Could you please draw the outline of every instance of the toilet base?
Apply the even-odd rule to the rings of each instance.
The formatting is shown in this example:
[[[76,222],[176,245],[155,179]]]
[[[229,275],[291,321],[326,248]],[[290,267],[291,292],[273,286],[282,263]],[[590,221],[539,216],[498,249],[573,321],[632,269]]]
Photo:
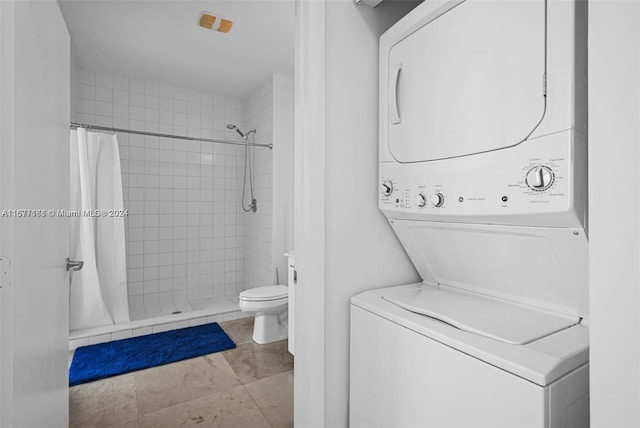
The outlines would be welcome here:
[[[256,314],[254,324],[253,335],[252,337],[255,342],[259,344],[265,344],[286,339],[288,336],[288,315],[286,311],[282,314]]]

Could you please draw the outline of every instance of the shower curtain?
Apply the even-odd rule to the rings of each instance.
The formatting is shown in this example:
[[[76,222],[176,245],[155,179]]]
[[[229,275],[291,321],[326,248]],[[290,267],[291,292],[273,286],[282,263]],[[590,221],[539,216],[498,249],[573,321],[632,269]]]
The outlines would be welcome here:
[[[116,136],[101,133],[89,132],[82,128],[71,131],[70,154],[70,198],[71,210],[80,214],[76,217],[72,217],[70,242],[72,259],[84,261],[84,267],[79,271],[73,272],[70,287],[70,330],[75,330],[129,321],[125,250],[124,217],[119,215],[123,208],[123,199],[119,150]]]

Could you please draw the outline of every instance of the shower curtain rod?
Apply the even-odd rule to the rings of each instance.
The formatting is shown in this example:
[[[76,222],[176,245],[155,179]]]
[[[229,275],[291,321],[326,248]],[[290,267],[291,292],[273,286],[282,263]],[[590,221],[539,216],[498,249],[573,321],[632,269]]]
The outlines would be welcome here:
[[[210,139],[204,138],[175,135],[160,133],[123,129],[119,128],[107,127],[92,125],[70,122],[70,128],[74,129],[79,128],[85,128],[88,130],[99,130],[113,132],[120,132],[141,135],[160,137],[178,139],[192,141],[198,141],[216,143],[238,145],[244,146],[265,147],[270,149],[274,148],[272,144],[263,144],[216,139]]]

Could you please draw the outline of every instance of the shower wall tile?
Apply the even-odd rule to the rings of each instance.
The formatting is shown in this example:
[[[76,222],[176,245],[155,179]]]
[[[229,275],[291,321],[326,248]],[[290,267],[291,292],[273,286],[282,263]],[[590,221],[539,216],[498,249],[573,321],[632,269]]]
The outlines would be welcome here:
[[[124,203],[129,215],[125,221],[129,302],[132,318],[137,319],[177,310],[176,301],[183,305],[187,300],[232,293],[237,300],[237,293],[244,288],[243,258],[244,230],[240,198],[244,149],[236,146],[127,134],[118,134],[121,159]],[[225,128],[227,123],[236,123],[242,130],[247,128],[240,100],[234,97],[205,93],[187,88],[176,87],[169,82],[159,82],[80,69],[73,84],[75,97],[72,101],[72,120],[81,123],[209,138],[239,139],[236,133]]]
[[[96,72],[95,74],[95,78],[96,86],[98,87],[109,88],[113,88],[113,76],[109,74],[100,72]]]
[[[118,340],[132,337],[132,330],[130,329],[126,329],[128,330],[124,330],[112,333],[112,340]]]
[[[108,342],[112,340],[112,334],[103,334],[105,335],[93,336],[89,339],[89,345],[91,345]]]
[[[152,333],[152,328],[150,325],[149,327],[145,327],[137,328],[132,330],[132,337],[137,337],[147,335]]]
[[[96,84],[96,73],[91,71],[83,70],[79,70],[76,74],[77,80],[78,78],[77,83],[86,84],[95,86]]]
[[[253,178],[254,196],[257,201],[258,209],[256,213],[243,213],[243,233],[244,265],[242,270],[243,278],[242,284],[246,288],[275,284],[276,280],[272,262],[273,231],[272,210],[273,188],[272,184],[273,154],[272,150],[257,147],[250,149],[253,165]],[[255,136],[255,142],[262,144],[273,144],[273,84],[270,80],[263,85],[250,97],[246,101],[242,107],[242,111],[246,111],[248,128],[258,130]],[[247,190],[244,201],[246,207],[251,200]],[[243,168],[238,168],[240,182],[242,180]],[[286,272],[278,272],[281,277]],[[237,268],[229,266],[231,271]]]
[[[129,79],[125,77],[117,76],[113,76],[113,86],[114,92],[117,90],[128,92],[129,90]]]

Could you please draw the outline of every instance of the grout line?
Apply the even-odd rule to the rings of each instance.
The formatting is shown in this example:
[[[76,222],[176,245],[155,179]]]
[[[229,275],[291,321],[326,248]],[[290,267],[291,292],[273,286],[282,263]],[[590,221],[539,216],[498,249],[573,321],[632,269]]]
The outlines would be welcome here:
[[[247,387],[245,386],[249,384],[244,384],[242,385],[254,403],[261,414],[271,427],[273,427],[273,424],[265,414],[263,410],[259,404],[257,402],[251,392]],[[258,381],[253,381],[256,382]]]

